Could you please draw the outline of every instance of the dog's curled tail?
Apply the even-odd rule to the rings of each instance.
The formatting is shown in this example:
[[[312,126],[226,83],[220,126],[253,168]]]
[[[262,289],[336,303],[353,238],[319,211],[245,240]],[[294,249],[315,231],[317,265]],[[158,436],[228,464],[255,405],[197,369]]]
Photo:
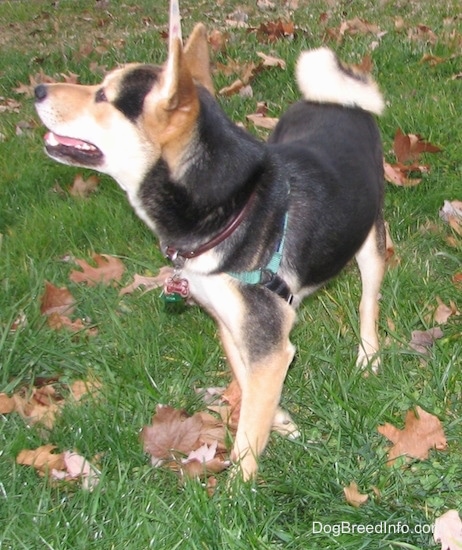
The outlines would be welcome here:
[[[375,114],[379,115],[383,112],[385,104],[381,93],[373,79],[367,74],[351,67],[344,65],[330,49],[325,47],[303,52],[297,62],[296,75],[299,88],[306,100],[322,103],[333,103],[351,107],[358,107]]]

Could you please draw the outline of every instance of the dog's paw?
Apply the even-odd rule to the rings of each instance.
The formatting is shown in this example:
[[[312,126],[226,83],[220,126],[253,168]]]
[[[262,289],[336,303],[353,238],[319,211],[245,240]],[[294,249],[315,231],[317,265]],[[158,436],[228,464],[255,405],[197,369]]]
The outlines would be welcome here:
[[[366,373],[371,372],[374,374],[377,374],[379,370],[381,364],[380,357],[378,357],[377,353],[373,353],[367,354],[362,346],[360,346],[356,363],[357,367],[362,370]]]
[[[275,431],[281,435],[289,438],[290,439],[296,439],[301,435],[296,424],[293,421],[289,413],[279,407],[278,407],[273,421],[272,430]]]

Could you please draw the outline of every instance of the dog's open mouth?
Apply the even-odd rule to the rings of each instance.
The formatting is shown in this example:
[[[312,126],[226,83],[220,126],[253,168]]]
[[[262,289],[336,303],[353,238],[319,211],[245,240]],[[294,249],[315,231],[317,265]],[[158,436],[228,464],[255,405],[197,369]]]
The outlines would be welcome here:
[[[52,157],[69,163],[93,167],[99,165],[103,158],[103,153],[94,144],[78,139],[57,135],[52,132],[48,132],[44,137],[46,150],[48,154]]]

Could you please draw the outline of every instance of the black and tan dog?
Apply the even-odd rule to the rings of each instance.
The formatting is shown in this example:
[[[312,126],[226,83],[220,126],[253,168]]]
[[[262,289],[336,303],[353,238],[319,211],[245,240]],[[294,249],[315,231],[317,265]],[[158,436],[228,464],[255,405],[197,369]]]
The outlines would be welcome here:
[[[337,274],[353,256],[359,264],[363,290],[360,306],[360,327],[359,366],[378,366],[377,300],[384,269],[383,178],[381,141],[372,113],[379,114],[384,106],[381,94],[369,77],[343,66],[332,52],[326,48],[302,53],[297,66],[297,80],[304,99],[290,108],[280,120],[268,143],[262,143],[231,122],[214,100],[205,28],[198,24],[184,49],[179,39],[172,40],[168,60],[164,66],[132,65],[111,72],[99,86],[61,84],[41,85],[35,89],[37,113],[50,131],[45,136],[47,153],[56,160],[71,165],[89,167],[111,175],[125,191],[136,212],[158,236],[163,251],[174,263],[177,272],[167,291],[188,293],[211,314],[217,323],[226,354],[243,396],[240,419],[232,455],[246,479],[257,473],[257,458],[263,450],[278,408],[283,382],[295,351],[289,340],[297,303]]]

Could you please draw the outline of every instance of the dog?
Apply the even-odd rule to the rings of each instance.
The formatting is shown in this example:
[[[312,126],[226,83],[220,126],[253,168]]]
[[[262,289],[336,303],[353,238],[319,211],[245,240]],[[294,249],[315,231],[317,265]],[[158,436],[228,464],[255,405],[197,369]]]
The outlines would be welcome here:
[[[242,394],[240,418],[231,456],[245,481],[256,476],[259,458],[266,445],[275,416],[280,415],[279,402],[286,373],[295,353],[289,337],[300,301],[337,275],[352,258],[356,257],[361,278],[359,367],[378,368],[378,297],[385,266],[385,231],[383,217],[384,178],[381,141],[374,115],[379,115],[385,105],[379,89],[371,77],[341,63],[333,52],[325,47],[300,54],[295,75],[303,98],[284,113],[267,142],[260,141],[229,120],[214,98],[206,31],[202,24],[197,24],[184,48],[179,37],[171,39],[167,62],[163,65],[132,64],[112,71],[99,85],[41,84],[35,88],[35,105],[40,118],[49,131],[45,136],[46,152],[51,158],[69,165],[91,168],[112,176],[125,192],[137,215],[156,233],[162,250],[173,263],[176,272],[166,285],[166,293],[188,295],[215,319],[226,356]]]

